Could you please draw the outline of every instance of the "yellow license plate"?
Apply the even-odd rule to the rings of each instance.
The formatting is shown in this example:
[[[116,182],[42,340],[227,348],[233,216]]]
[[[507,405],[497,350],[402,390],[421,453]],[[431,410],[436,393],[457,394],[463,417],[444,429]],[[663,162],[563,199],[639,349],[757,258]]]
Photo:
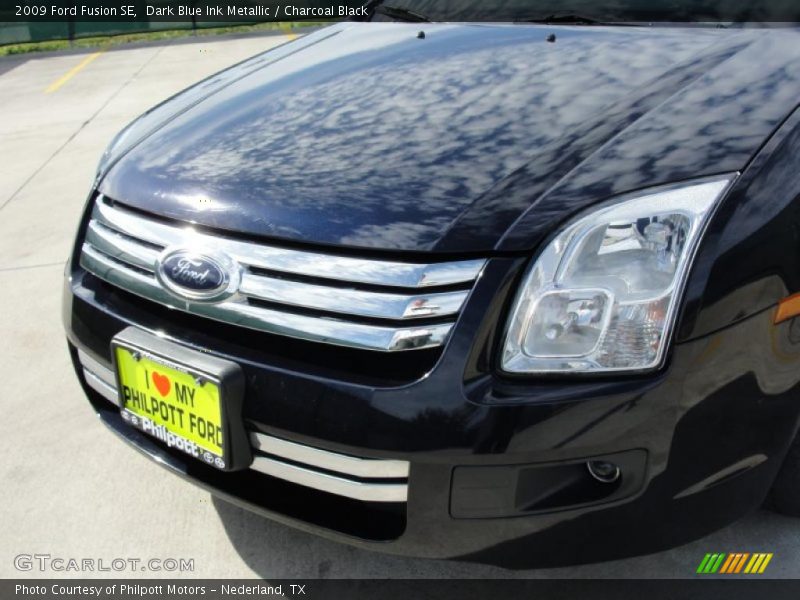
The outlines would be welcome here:
[[[148,353],[121,346],[114,346],[122,414],[129,424],[173,447],[220,469],[225,469],[225,441],[219,384],[211,379],[192,371],[189,367],[167,361]]]

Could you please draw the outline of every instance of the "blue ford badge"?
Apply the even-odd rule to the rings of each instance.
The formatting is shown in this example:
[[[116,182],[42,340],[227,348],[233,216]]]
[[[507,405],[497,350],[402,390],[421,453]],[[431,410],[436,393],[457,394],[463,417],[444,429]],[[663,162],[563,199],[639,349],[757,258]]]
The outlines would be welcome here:
[[[238,284],[238,270],[232,260],[227,257],[186,249],[168,249],[159,259],[156,273],[161,284],[174,295],[184,299],[199,301],[215,301],[220,300],[234,293]]]

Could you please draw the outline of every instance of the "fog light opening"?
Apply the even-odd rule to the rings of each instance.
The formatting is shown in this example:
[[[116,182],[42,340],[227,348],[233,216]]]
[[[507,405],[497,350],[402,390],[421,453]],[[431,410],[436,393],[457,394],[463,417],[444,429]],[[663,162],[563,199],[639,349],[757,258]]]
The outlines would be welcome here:
[[[586,463],[589,472],[593,478],[600,482],[608,484],[618,481],[621,475],[621,470],[616,464],[604,461],[590,461]]]

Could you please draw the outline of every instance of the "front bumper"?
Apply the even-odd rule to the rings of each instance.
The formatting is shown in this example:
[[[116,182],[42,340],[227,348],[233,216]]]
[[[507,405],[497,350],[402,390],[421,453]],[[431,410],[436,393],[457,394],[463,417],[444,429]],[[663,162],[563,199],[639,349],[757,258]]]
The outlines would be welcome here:
[[[280,340],[258,337],[175,313],[111,288],[77,268],[70,268],[65,288],[64,318],[76,372],[101,420],[125,440],[166,467],[230,501],[271,518],[326,537],[385,552],[435,558],[460,558],[514,567],[551,566],[612,559],[664,549],[703,536],[761,505],[797,427],[800,343],[790,322],[774,327],[768,310],[710,336],[674,346],[668,369],[654,376],[617,379],[524,381],[503,379],[490,369],[496,333],[493,328],[522,265],[512,259],[491,261],[441,356],[434,357],[424,376],[401,374],[387,384],[356,369],[324,370],[314,356],[282,356]],[[350,483],[322,490],[286,475],[309,466],[302,458],[270,455],[283,467],[223,474],[176,453],[124,424],[115,405],[85,373],[111,367],[109,340],[130,325],[241,364],[246,380],[244,418],[255,440],[329,457],[343,457],[383,465],[407,465],[407,474],[390,470],[391,477],[348,475]],[[569,484],[578,466],[597,458],[626,462],[622,486],[607,492]],[[312,475],[343,477],[329,468],[312,465]],[[385,485],[380,499],[363,490]]]

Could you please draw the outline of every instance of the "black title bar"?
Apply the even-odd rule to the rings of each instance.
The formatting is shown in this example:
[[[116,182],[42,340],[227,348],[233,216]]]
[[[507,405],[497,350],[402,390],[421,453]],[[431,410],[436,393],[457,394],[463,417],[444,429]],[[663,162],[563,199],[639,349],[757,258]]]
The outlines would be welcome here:
[[[279,598],[283,600],[376,599],[385,600],[434,599],[439,600],[534,599],[539,600],[560,599],[622,600],[629,597],[646,597],[650,600],[679,600],[699,598],[706,600],[725,600],[758,599],[783,600],[800,596],[800,580],[695,578],[687,580],[541,580],[269,580],[121,580],[77,579],[55,580],[0,580],[0,597],[6,600],[73,600],[93,598],[97,600],[172,600],[176,598],[202,598],[206,600],[236,599],[245,600]]]
[[[0,0],[0,22],[109,22],[113,21],[134,22],[144,21],[157,22],[183,22],[195,20],[199,22],[227,22],[244,23],[342,19],[366,16],[364,8],[366,0],[344,0],[336,2],[321,0],[296,0],[291,2],[263,0],[104,0],[100,1],[80,0]]]

